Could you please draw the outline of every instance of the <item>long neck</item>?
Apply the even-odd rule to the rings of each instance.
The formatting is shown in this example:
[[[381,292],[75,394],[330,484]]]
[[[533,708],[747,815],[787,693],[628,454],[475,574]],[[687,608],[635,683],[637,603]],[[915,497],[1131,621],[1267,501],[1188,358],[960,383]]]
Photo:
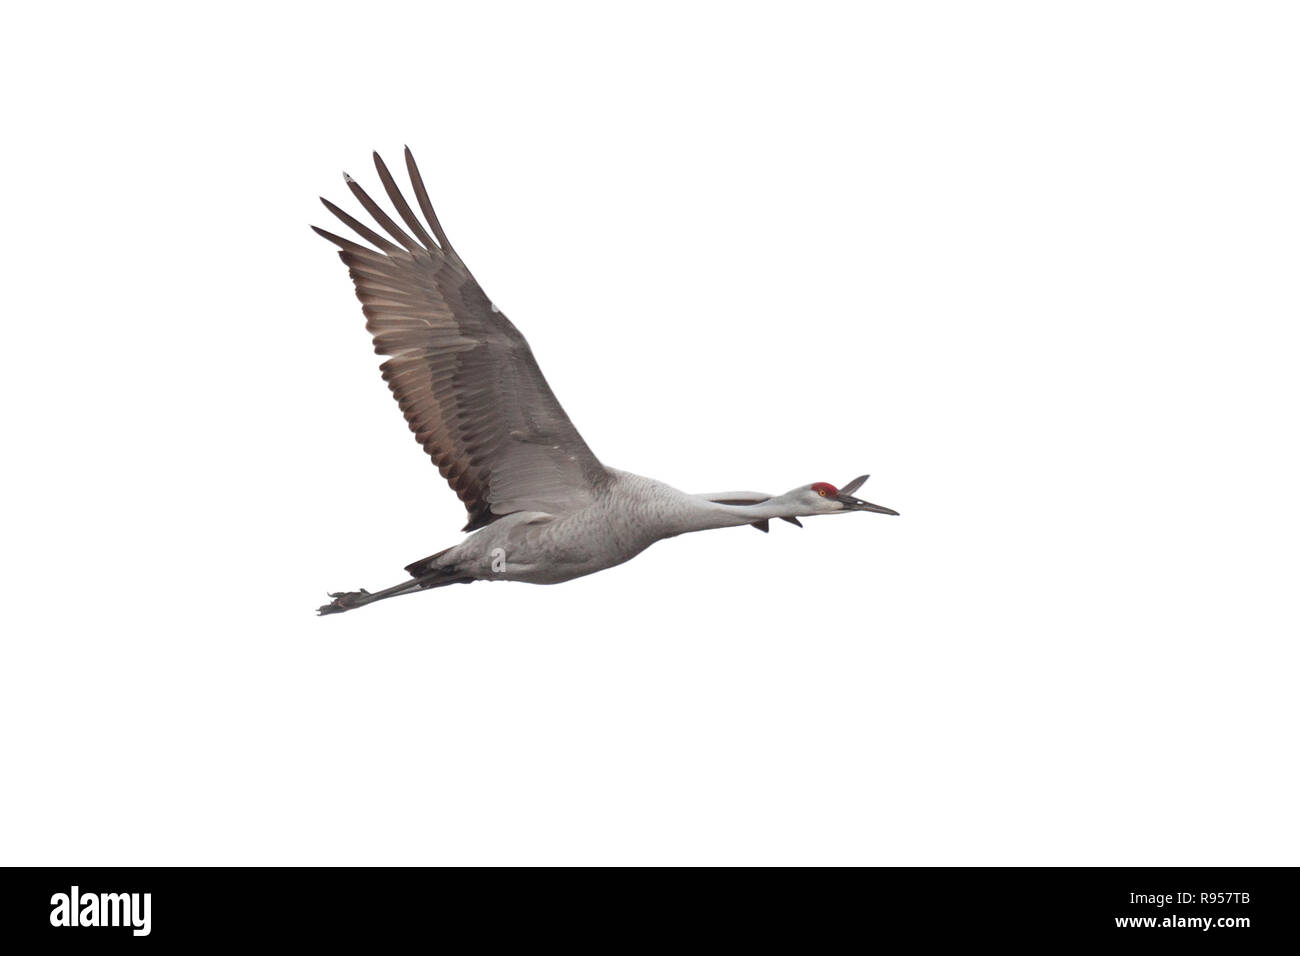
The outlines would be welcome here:
[[[700,508],[694,509],[690,517],[690,531],[740,526],[767,519],[798,516],[792,503],[783,496],[778,496],[757,504],[749,505],[735,505],[699,500]]]
[[[613,502],[610,506],[619,517],[617,524],[625,526],[631,539],[643,547],[656,540],[689,532],[746,525],[767,519],[798,515],[790,493],[765,499],[753,505],[724,504],[709,499],[725,497],[723,493],[708,495],[688,494],[659,481],[609,468],[615,480],[608,494]],[[734,497],[760,497],[759,493],[736,492]]]

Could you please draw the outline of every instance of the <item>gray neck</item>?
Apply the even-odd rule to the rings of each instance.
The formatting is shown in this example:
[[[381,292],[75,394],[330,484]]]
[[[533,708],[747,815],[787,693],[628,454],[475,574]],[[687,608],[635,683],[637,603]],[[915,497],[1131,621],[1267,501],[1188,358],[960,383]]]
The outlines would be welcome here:
[[[797,508],[784,496],[777,496],[758,504],[748,505],[735,505],[704,501],[699,502],[701,506],[693,517],[691,530],[704,530],[745,525],[762,520],[797,516]]]

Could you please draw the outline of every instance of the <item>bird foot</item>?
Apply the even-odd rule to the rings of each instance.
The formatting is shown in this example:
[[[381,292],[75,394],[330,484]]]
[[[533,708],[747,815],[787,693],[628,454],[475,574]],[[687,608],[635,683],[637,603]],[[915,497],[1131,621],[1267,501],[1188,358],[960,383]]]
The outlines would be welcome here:
[[[323,615],[341,612],[364,605],[371,592],[362,589],[354,592],[331,592],[327,595],[334,599],[331,603],[318,608],[317,615]]]

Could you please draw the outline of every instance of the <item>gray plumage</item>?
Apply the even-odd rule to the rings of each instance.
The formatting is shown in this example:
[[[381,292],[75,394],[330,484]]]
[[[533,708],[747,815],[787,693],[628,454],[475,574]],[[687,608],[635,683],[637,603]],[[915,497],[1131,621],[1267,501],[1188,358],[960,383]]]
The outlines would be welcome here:
[[[334,613],[407,592],[475,580],[511,580],[542,584],[557,583],[620,564],[658,540],[691,531],[750,524],[764,531],[774,516],[798,524],[798,516],[866,510],[895,515],[894,511],[851,497],[866,475],[839,490],[825,483],[803,486],[777,498],[753,491],[691,496],[661,483],[603,466],[589,449],[552,392],[521,333],[489,300],[446,238],[409,149],[405,155],[411,186],[425,223],[412,210],[379,155],[373,155],[379,178],[408,234],[346,173],[349,189],[388,239],[323,198],[325,207],[372,247],[311,227],[337,246],[356,288],[377,353],[387,357],[380,369],[416,438],[467,508],[469,539],[407,567],[412,579],[380,592],[336,592],[319,613]]]

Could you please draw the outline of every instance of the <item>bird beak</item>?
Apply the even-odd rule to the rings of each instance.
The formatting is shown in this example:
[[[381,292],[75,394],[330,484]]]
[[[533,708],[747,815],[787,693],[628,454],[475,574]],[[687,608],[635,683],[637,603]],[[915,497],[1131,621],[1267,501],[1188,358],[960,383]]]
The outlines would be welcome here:
[[[897,511],[856,498],[851,495],[871,476],[864,475],[856,478],[846,484],[837,496],[837,500],[844,504],[847,510],[869,511],[889,515],[900,515]]]
[[[841,493],[836,500],[844,504],[847,510],[867,511],[889,515],[900,515],[897,511]]]

